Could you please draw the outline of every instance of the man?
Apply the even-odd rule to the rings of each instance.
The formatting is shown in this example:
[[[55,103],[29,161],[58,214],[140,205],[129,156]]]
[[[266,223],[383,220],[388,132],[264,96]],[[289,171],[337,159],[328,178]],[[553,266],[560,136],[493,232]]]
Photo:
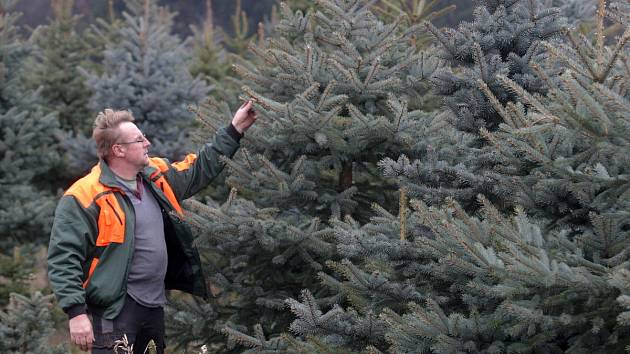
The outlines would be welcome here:
[[[48,272],[51,285],[60,305],[68,315],[71,341],[83,350],[95,353],[111,353],[115,341],[126,335],[136,352],[142,353],[151,339],[155,341],[159,354],[164,350],[164,321],[165,289],[179,289],[198,296],[208,296],[198,254],[193,247],[191,231],[182,220],[181,201],[190,197],[208,185],[222,170],[221,155],[232,157],[238,148],[241,135],[256,121],[256,113],[252,107],[252,101],[248,101],[239,108],[229,126],[218,131],[213,142],[204,146],[197,155],[191,153],[181,162],[171,163],[161,158],[150,158],[147,153],[151,144],[134,123],[134,119],[129,111],[115,111],[108,109],[98,114],[94,123],[93,138],[96,142],[100,161],[89,174],[72,185],[59,201],[51,233],[48,257]]]

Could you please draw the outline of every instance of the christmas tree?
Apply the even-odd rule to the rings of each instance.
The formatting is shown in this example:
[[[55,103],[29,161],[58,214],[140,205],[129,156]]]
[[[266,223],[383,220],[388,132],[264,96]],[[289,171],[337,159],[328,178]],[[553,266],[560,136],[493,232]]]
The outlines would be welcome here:
[[[321,348],[350,351],[411,353],[422,352],[448,353],[555,352],[596,353],[624,352],[628,345],[628,281],[627,262],[629,197],[628,192],[628,92],[627,87],[630,31],[629,27],[608,46],[603,39],[605,4],[600,0],[597,30],[592,38],[571,33],[563,42],[541,42],[551,55],[531,65],[547,88],[545,95],[532,94],[506,75],[497,75],[493,80],[517,98],[503,105],[483,79],[477,80],[477,86],[503,121],[493,130],[481,129],[480,133],[497,155],[499,171],[515,191],[514,209],[498,209],[484,196],[477,196],[478,215],[471,215],[451,197],[443,206],[429,206],[416,198],[408,211],[404,185],[401,189],[401,203],[397,216],[378,208],[381,213],[364,226],[349,218],[334,225],[337,248],[345,260],[329,263],[336,276],[321,273],[322,281],[341,295],[339,305],[323,307],[321,300],[306,291],[299,300],[289,300],[288,304],[297,317],[291,328],[298,337],[286,341],[288,352]],[[560,68],[561,75],[552,76]]]
[[[249,46],[260,61],[250,65],[237,66],[246,94],[257,102],[260,116],[256,125],[244,138],[242,151],[235,161],[226,161],[229,174],[227,182],[235,190],[225,203],[190,203],[187,219],[201,235],[198,241],[215,298],[207,304],[188,303],[177,307],[171,314],[170,332],[176,334],[180,348],[195,343],[216,343],[219,328],[229,335],[228,347],[243,340],[258,322],[262,325],[258,330],[271,336],[287,330],[291,317],[284,309],[286,298],[297,297],[304,287],[324,296],[330,292],[322,288],[316,276],[328,259],[338,259],[327,221],[352,214],[359,220],[367,220],[372,213],[368,207],[375,201],[395,210],[397,206],[396,187],[384,179],[376,163],[385,156],[416,155],[424,149],[432,116],[417,106],[409,106],[407,98],[426,88],[426,81],[440,64],[411,44],[420,27],[403,27],[400,21],[385,24],[370,12],[370,5],[363,1],[319,1],[315,12],[292,12],[286,5],[275,35],[261,45]],[[198,110],[208,134],[232,118],[229,104],[212,102]],[[185,328],[200,327],[200,322],[207,331],[202,338],[186,333]]]
[[[85,78],[79,73],[78,68],[86,65],[88,48],[83,39],[76,30],[80,17],[72,14],[74,0],[52,0],[51,5],[53,12],[53,17],[47,25],[38,26],[30,37],[35,49],[29,59],[28,84],[33,89],[40,89],[42,105],[47,112],[56,112],[62,129],[76,134],[80,132],[86,133],[91,131],[92,118],[87,106],[90,93],[84,84]]]
[[[519,103],[500,105],[484,83],[479,84],[506,121],[497,132],[481,131],[501,157],[501,167],[517,194],[518,203],[537,216],[548,221],[550,228],[581,232],[601,215],[622,213],[613,218],[625,219],[624,210],[628,197],[625,181],[628,170],[627,142],[628,138],[627,112],[629,93],[623,82],[627,76],[629,31],[625,30],[610,46],[606,45],[604,16],[606,12],[605,3],[600,1],[595,39],[577,33],[568,33],[566,42],[559,45],[545,44],[552,59],[534,66],[547,83],[550,92],[543,98],[528,93],[517,83],[504,76],[497,77],[505,87],[520,95]],[[536,111],[529,115],[526,107],[533,107]],[[597,252],[599,256],[605,256],[608,252]]]
[[[16,24],[19,14],[10,11],[15,1],[2,1],[0,5],[0,182],[2,189],[0,196],[0,250],[7,253],[16,244],[31,241],[46,241],[54,207],[51,192],[39,187],[45,187],[46,174],[58,163],[58,156],[56,152],[54,135],[59,126],[55,114],[45,114],[38,91],[28,90],[24,82],[25,60],[31,49],[24,39],[19,36]]]
[[[502,176],[495,168],[497,161],[493,151],[483,148],[488,144],[480,135],[480,128],[495,131],[503,120],[479,87],[477,81],[482,80],[502,104],[518,100],[517,95],[499,83],[496,74],[502,74],[516,82],[528,92],[534,94],[544,94],[547,89],[544,82],[532,68],[531,63],[543,59],[547,54],[540,41],[558,36],[563,29],[564,21],[558,8],[548,8],[539,1],[509,1],[481,1],[473,13],[473,20],[463,22],[456,28],[437,29],[431,24],[426,25],[439,44],[439,55],[449,64],[432,76],[435,91],[442,96],[446,109],[441,117],[455,127],[455,132],[448,132],[447,141],[462,148],[445,151],[443,146],[433,146],[443,151],[430,151],[421,159],[415,160],[402,157],[383,161],[382,166],[387,176],[398,178],[408,189],[411,196],[419,198],[430,204],[439,204],[447,197],[455,198],[468,210],[476,210],[476,195],[484,194],[494,202],[506,206],[510,204],[512,190],[502,182]]]
[[[200,27],[192,26],[194,41],[194,51],[190,71],[193,76],[201,75],[208,81],[214,84],[221,84],[223,79],[227,76],[230,66],[227,56],[227,51],[223,48],[222,41],[223,40],[222,33],[215,27],[211,0],[206,0],[206,12],[204,21]]]
[[[67,349],[60,345],[50,345],[48,336],[53,332],[54,323],[51,318],[50,309],[53,295],[46,295],[36,292],[30,296],[26,296],[18,294],[11,294],[10,302],[6,309],[0,312],[0,349],[2,353],[13,354],[59,354],[68,353]]]
[[[129,12],[123,13],[124,23],[118,31],[118,41],[108,43],[104,52],[103,66],[102,70],[83,70],[87,78],[86,85],[93,93],[89,101],[89,108],[95,113],[107,107],[132,110],[136,123],[152,142],[151,153],[176,160],[190,150],[186,141],[193,122],[193,117],[186,107],[200,101],[207,96],[209,88],[203,80],[191,76],[186,64],[189,58],[186,41],[181,40],[171,32],[173,14],[149,0],[143,1],[130,1],[126,2]],[[97,160],[95,155],[91,162],[95,164]],[[86,145],[77,143],[78,148]]]

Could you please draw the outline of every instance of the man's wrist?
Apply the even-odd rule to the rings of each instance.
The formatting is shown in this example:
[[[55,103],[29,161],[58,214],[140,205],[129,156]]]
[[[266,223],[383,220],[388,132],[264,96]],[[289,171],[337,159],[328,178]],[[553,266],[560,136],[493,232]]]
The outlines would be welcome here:
[[[238,131],[232,123],[230,123],[230,124],[227,128],[227,132],[235,141],[239,142],[242,137],[243,137],[243,133],[238,132]]]
[[[86,305],[84,304],[77,304],[63,309],[66,314],[68,315],[68,319],[71,319],[82,314],[86,314],[87,312]]]

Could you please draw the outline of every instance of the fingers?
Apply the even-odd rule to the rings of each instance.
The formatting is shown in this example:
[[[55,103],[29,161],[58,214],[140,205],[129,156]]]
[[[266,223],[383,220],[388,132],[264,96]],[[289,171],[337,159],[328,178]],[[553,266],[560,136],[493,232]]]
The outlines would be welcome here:
[[[76,345],[83,351],[89,351],[91,350],[94,339],[89,337],[77,337],[72,340],[72,342]]]
[[[232,124],[240,134],[245,131],[256,121],[257,117],[257,113],[253,106],[256,100],[253,97],[242,104],[235,114],[232,120]]]
[[[90,333],[88,337],[86,338],[87,340],[87,351],[91,351],[93,343],[94,343],[95,339],[93,333],[93,331],[90,331]]]
[[[240,110],[247,108],[248,111],[250,109],[252,104],[252,100],[251,99],[246,101],[239,107],[239,111]]]
[[[79,337],[81,338],[77,338],[77,341],[74,343],[83,351],[87,351],[87,341],[85,337]]]
[[[77,336],[72,338],[72,342],[77,345],[80,349],[84,351],[88,351],[91,350],[93,342],[94,342],[94,338],[92,334],[91,334],[87,336]]]
[[[86,351],[91,350],[94,337],[92,325],[90,320],[87,315],[83,314],[70,319],[69,324],[70,335],[72,343],[76,344],[81,350]]]

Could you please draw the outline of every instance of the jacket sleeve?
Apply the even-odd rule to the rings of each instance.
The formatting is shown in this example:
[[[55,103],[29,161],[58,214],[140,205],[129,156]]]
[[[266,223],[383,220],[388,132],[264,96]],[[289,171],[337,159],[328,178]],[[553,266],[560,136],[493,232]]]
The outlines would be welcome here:
[[[205,144],[203,148],[196,155],[192,154],[186,157],[184,161],[173,163],[165,173],[166,178],[173,189],[176,197],[179,201],[189,198],[210,184],[211,181],[223,170],[224,164],[220,159],[221,156],[231,158],[236,152],[239,147],[239,140],[242,135],[238,133],[232,125],[227,127],[220,129],[215,135],[212,143]]]
[[[83,266],[86,262],[88,251],[88,245],[93,242],[96,237],[97,223],[94,217],[72,196],[63,196],[56,209],[51,234],[48,251],[48,275],[51,286],[59,304],[70,318],[86,312],[86,305],[85,292],[82,285],[84,276]]]

